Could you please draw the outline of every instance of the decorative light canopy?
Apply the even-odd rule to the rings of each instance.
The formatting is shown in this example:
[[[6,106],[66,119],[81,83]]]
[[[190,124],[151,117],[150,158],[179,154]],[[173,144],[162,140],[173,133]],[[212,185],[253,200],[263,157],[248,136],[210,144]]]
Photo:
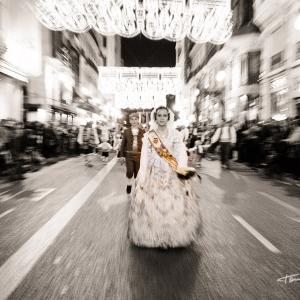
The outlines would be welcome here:
[[[118,108],[141,108],[146,109],[161,105],[166,105],[166,95],[173,94],[177,98],[179,97],[181,89],[181,68],[149,68],[115,67],[99,67],[99,87],[103,95],[114,96],[115,101],[114,106]]]
[[[75,32],[84,32],[92,28],[101,34],[108,36],[118,34],[123,37],[129,38],[136,36],[141,33],[150,39],[157,40],[164,38],[175,42],[181,40],[186,36],[194,42],[199,43],[210,42],[216,44],[221,44],[227,41],[230,37],[232,33],[232,14],[229,0],[129,0],[27,0],[33,9],[36,16],[45,26],[52,30],[62,30],[66,29]]]

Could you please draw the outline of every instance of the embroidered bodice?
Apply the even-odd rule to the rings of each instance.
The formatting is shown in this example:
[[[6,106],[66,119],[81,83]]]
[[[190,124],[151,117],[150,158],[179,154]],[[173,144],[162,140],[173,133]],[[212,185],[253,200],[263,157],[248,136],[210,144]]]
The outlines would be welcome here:
[[[144,180],[145,178],[146,170],[154,167],[155,172],[160,172],[156,175],[161,178],[168,175],[173,174],[174,172],[166,161],[159,156],[151,144],[148,139],[148,133],[145,133],[143,140],[143,144],[141,156],[139,176],[140,180]],[[165,146],[176,159],[178,163],[178,166],[185,167],[187,166],[187,157],[186,148],[182,140],[180,133],[176,130],[169,130],[168,135],[164,136],[159,136],[162,142]]]

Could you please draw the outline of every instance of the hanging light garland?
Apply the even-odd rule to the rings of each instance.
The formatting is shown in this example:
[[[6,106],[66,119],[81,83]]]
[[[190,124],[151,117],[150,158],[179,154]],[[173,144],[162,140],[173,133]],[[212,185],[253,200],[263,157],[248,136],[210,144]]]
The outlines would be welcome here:
[[[161,105],[166,105],[166,94],[174,94],[179,100],[181,88],[181,68],[148,68],[126,67],[99,67],[99,87],[103,95],[110,95],[108,96],[114,95],[115,102],[114,105],[118,108],[150,108]]]
[[[164,38],[174,42],[181,40],[186,36],[194,42],[199,43],[210,42],[216,44],[222,44],[228,40],[232,33],[232,13],[230,5],[230,0],[188,0],[114,0],[27,0],[39,20],[47,27],[52,30],[69,30],[75,32],[84,32],[92,28],[101,34],[108,36],[117,34],[127,38],[133,37],[141,33],[150,39],[157,40]]]

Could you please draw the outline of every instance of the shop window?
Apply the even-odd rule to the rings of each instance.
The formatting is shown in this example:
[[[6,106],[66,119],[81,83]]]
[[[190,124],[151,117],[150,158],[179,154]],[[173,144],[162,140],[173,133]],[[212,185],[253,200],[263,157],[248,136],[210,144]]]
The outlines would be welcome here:
[[[280,52],[276,54],[271,57],[271,70],[274,70],[280,67],[285,63],[284,58],[284,51],[280,51]]]
[[[300,59],[300,42],[299,40],[296,44],[296,60]]]
[[[283,116],[288,114],[288,105],[289,101],[288,94],[288,83],[286,75],[277,78],[272,81],[271,81],[270,85],[271,95],[271,110],[272,116],[279,115]]]
[[[271,109],[272,115],[279,114],[287,114],[288,108],[288,102],[287,93],[284,91],[278,91],[280,92],[275,92],[271,93]]]
[[[260,71],[260,51],[256,51],[254,52],[250,52],[248,55],[248,83],[250,84],[254,84],[258,82]]]
[[[270,39],[270,51],[271,49],[270,69],[271,71],[276,69],[282,66],[285,62],[285,50],[287,47],[287,36],[286,32],[288,31],[287,25],[286,24],[282,24],[282,25],[272,32]]]
[[[254,84],[258,82],[260,71],[260,51],[256,51],[254,52],[250,52],[246,54],[244,54],[241,58],[241,84],[243,85],[250,84]]]

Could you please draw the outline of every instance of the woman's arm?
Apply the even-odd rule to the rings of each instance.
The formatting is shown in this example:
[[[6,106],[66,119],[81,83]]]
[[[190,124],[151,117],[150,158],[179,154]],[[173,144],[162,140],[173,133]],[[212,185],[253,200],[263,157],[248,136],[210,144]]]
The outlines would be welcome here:
[[[188,162],[187,151],[186,147],[183,141],[182,141],[180,133],[176,130],[175,130],[173,146],[175,158],[176,158],[178,165],[178,167],[187,167]]]

